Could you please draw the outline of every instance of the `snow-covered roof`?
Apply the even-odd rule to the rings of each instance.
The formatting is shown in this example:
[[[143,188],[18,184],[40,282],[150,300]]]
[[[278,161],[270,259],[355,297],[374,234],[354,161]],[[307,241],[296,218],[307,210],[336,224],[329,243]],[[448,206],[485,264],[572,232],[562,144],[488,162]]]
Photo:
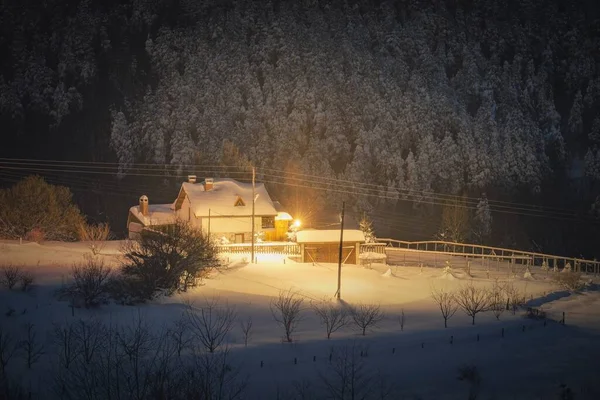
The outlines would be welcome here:
[[[340,241],[340,230],[303,230],[296,233],[296,241],[299,243],[336,243]],[[363,232],[360,230],[348,229],[344,229],[343,236],[343,242],[365,242],[365,238]]]
[[[140,210],[140,206],[134,206],[130,208],[130,212],[140,221],[146,226],[173,224],[176,220],[176,215],[173,208],[173,204],[150,204],[148,207],[148,216],[143,216]]]
[[[209,209],[211,216],[252,216],[252,184],[239,182],[235,180],[227,178],[221,178],[219,179],[214,179],[212,189],[205,191],[204,183],[195,183],[183,182],[181,190],[187,194],[191,205],[191,209],[197,217],[205,217],[209,215]],[[263,183],[257,183],[255,186],[255,194],[258,195],[255,204],[255,215],[260,216],[276,216],[277,212]],[[240,199],[243,205],[235,205]]]
[[[276,220],[290,221],[293,220],[292,216],[288,213],[287,212],[279,211],[275,219]]]

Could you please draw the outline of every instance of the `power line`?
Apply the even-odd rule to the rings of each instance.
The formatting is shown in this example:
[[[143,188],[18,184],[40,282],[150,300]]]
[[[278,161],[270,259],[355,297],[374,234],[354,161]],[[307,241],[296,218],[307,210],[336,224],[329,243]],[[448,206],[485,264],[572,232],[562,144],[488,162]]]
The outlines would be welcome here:
[[[278,185],[324,190],[341,194],[348,194],[358,196],[367,196],[387,200],[396,201],[401,200],[414,201],[422,204],[443,205],[447,205],[447,199],[438,197],[438,195],[412,199],[402,199],[395,196],[384,194],[369,193],[364,191],[360,191],[357,187],[369,186],[366,184],[358,184],[350,187],[339,184],[327,184],[324,182],[312,180],[303,180],[299,178],[291,178],[299,184],[288,183],[289,177],[282,175],[262,173],[265,178],[265,182]],[[502,213],[546,218],[570,221],[587,222],[576,214],[572,213],[567,214],[565,213],[550,212],[535,208],[529,209],[518,208],[506,206],[490,205],[491,211]],[[62,164],[61,169],[51,168],[39,168],[26,165],[12,165],[8,166],[2,166],[3,169],[44,172],[84,173],[88,174],[115,175],[114,172],[100,171],[72,170],[70,165]],[[157,177],[165,179],[176,179],[187,175],[162,175],[143,173],[134,173],[128,175],[135,176]],[[476,208],[467,204],[453,204],[457,207],[475,210]],[[229,171],[229,174],[242,174],[246,172]],[[213,173],[217,171],[209,171],[209,173]]]
[[[165,164],[133,163],[128,166],[127,170],[158,172],[156,168],[163,168],[163,172],[173,172],[184,167],[191,168],[204,167],[203,172],[213,173],[246,174],[250,172],[249,167],[231,166],[226,166],[218,164],[191,164],[183,166]],[[278,172],[280,174],[264,174],[272,176],[284,176],[288,179],[330,184],[347,187],[344,183],[354,186],[358,185],[380,191],[389,191],[386,186],[334,178],[330,178],[317,175],[295,172],[273,168],[259,167],[258,170]],[[112,169],[116,171],[121,171],[120,164],[107,162],[69,161],[0,158],[0,163],[12,165],[27,165],[72,167],[76,165],[84,165],[88,168],[95,168]],[[464,201],[477,204],[480,199],[472,197],[440,193],[425,190],[402,188],[392,188],[401,195],[452,200]],[[522,211],[556,212],[572,214],[576,211],[561,208],[520,203],[488,199],[488,203],[499,207],[504,204],[513,208],[520,206],[527,207]],[[290,175],[303,177],[311,179],[291,178]],[[174,176],[182,177],[186,175],[179,174]],[[236,168],[242,171],[231,171]],[[126,175],[142,175],[130,173]],[[139,165],[145,168],[135,167]]]

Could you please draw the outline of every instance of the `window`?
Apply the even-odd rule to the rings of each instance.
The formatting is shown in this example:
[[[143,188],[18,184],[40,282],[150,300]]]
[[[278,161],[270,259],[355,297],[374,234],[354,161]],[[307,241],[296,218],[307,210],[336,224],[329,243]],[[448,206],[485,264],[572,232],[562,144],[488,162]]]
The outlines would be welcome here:
[[[245,206],[245,204],[241,198],[242,197],[238,197],[234,205],[234,206],[238,207],[239,206]]]
[[[262,217],[262,222],[261,226],[263,230],[264,229],[274,228],[274,217],[272,216],[268,217]]]

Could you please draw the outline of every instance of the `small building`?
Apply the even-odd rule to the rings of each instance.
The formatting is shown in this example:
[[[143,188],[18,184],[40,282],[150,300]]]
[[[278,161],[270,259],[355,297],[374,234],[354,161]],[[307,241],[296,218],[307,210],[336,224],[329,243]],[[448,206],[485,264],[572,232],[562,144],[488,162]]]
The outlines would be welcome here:
[[[196,183],[196,176],[190,175],[187,182],[183,182],[176,199],[171,204],[150,204],[147,196],[140,197],[139,206],[130,207],[127,224],[130,238],[136,237],[143,228],[149,228],[158,229],[166,225],[173,224],[178,220],[185,222],[207,234],[234,243],[240,243],[251,242],[253,224],[255,234],[262,232],[276,236],[277,218],[283,211],[277,211],[263,183],[256,183],[253,190],[251,183],[243,183],[233,179],[223,178],[218,179],[206,178],[202,183]],[[252,204],[254,200],[254,218],[252,218]],[[281,231],[285,225],[287,231],[287,221],[281,225]]]
[[[296,240],[300,247],[301,258],[301,262],[330,263],[338,263],[339,257],[340,230],[303,230],[296,233]],[[360,243],[365,243],[365,237],[361,230],[352,229],[344,230],[343,234],[342,253],[342,264],[359,264]]]
[[[284,241],[288,240],[288,232],[293,221],[292,216],[284,210],[284,209],[278,201],[273,201],[273,204],[277,213],[275,217],[274,223],[275,229],[270,231],[265,231],[265,241]]]

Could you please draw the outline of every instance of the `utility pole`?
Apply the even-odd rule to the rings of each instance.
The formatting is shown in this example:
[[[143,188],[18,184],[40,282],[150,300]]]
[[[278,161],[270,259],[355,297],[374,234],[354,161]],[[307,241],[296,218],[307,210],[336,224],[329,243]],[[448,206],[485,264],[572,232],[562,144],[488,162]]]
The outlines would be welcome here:
[[[344,220],[345,202],[343,202],[342,205],[341,221],[340,238],[339,248],[338,269],[338,275],[337,290],[336,294],[338,301],[341,297],[341,274],[342,258],[343,240]]]
[[[211,214],[211,210],[209,207],[208,214],[208,237],[210,240],[210,226]]]
[[[250,262],[253,263],[254,261],[254,248],[255,220],[254,222],[255,216],[255,169],[256,168],[252,167],[252,213],[251,224],[252,228],[251,233],[251,258]]]

